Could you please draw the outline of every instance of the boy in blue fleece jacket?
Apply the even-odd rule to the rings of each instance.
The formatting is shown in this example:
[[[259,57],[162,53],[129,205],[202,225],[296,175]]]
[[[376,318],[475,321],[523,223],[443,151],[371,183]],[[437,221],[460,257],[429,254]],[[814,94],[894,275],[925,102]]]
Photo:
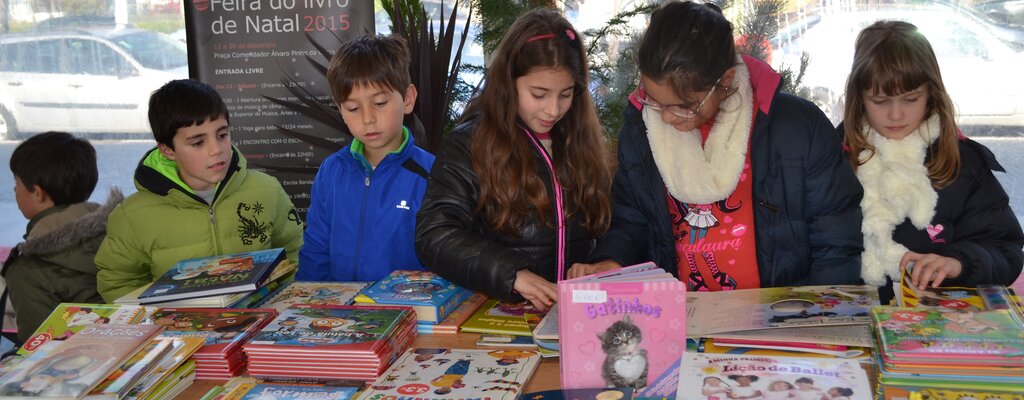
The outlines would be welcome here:
[[[352,143],[323,161],[312,185],[311,200],[296,279],[319,281],[371,281],[380,279],[396,269],[424,270],[414,250],[415,219],[426,187],[426,177],[435,157],[416,146],[408,129],[403,126],[404,115],[413,111],[417,92],[409,77],[410,53],[404,41],[397,36],[365,36],[343,44],[331,59],[327,74],[333,97],[347,126],[354,137]]]

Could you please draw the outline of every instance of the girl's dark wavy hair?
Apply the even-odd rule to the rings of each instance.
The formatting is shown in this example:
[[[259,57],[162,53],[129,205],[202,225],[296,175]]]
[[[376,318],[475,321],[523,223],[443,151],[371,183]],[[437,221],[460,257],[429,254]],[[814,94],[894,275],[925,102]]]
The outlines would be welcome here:
[[[642,75],[656,82],[664,82],[678,94],[710,90],[717,80],[737,63],[732,24],[724,17],[720,8],[710,3],[701,4],[689,1],[671,1],[664,4],[652,13],[650,23],[640,42],[637,53],[639,70]]]
[[[524,14],[509,27],[497,48],[485,76],[485,86],[467,107],[465,119],[478,119],[471,145],[472,168],[480,183],[480,194],[477,207],[496,231],[515,236],[529,221],[537,219],[543,224],[554,227],[556,223],[553,201],[535,167],[536,161],[531,143],[522,130],[517,108],[518,102],[516,79],[535,71],[550,69],[566,69],[575,81],[571,106],[551,130],[551,149],[556,175],[567,200],[566,217],[579,213],[584,227],[596,237],[606,231],[611,219],[610,191],[611,179],[602,132],[588,88],[589,81],[587,55],[580,35],[564,17],[554,10],[539,7]]]

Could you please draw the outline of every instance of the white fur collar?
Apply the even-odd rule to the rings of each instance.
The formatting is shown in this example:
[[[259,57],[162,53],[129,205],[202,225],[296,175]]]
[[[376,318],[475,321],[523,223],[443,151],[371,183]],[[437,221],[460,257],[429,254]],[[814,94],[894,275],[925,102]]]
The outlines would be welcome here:
[[[700,128],[683,133],[662,121],[660,112],[645,108],[643,114],[654,159],[668,190],[679,201],[697,204],[708,204],[727,198],[735,190],[745,163],[752,123],[753,103],[753,92],[750,82],[750,75],[745,65],[739,57],[733,82],[739,90],[722,102],[706,143],[702,146]]]
[[[931,184],[925,162],[927,149],[940,134],[940,123],[937,116],[932,116],[914,132],[900,140],[891,140],[881,135],[865,123],[868,140],[875,148],[874,156],[858,167],[856,174],[864,189],[864,195],[861,204],[863,215],[862,232],[864,236],[864,252],[862,256],[862,277],[866,283],[877,286],[884,285],[886,276],[899,281],[899,262],[908,249],[892,240],[893,229],[908,218],[916,228],[925,229],[934,215],[937,202],[937,194]],[[865,149],[859,156],[863,162],[871,153]]]

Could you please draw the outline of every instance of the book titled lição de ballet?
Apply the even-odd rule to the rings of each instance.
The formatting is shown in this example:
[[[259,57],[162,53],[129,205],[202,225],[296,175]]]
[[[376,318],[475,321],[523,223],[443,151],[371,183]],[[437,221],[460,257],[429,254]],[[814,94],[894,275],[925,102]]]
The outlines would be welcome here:
[[[628,277],[607,275],[587,277],[559,282],[558,306],[561,377],[562,388],[615,387],[630,387],[640,391],[672,366],[686,349],[685,337],[686,317],[684,313],[686,298],[685,284],[667,273],[654,275],[643,274],[630,281]]]
[[[857,361],[840,359],[693,353],[686,353],[682,359],[679,374],[679,387],[675,400],[738,399],[830,399],[871,400],[874,392],[871,387],[866,372]]]

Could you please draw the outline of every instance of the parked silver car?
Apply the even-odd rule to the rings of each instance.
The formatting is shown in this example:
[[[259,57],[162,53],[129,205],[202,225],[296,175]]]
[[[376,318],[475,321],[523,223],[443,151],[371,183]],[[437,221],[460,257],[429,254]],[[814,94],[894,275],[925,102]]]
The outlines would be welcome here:
[[[822,14],[820,21],[788,45],[784,45],[773,52],[773,63],[791,66],[799,65],[801,51],[810,54],[810,63],[801,84],[811,90],[811,99],[823,109],[836,124],[842,119],[845,84],[851,67],[856,36],[865,27],[878,20],[903,20],[915,24],[929,40],[938,58],[944,82],[959,113],[959,122],[964,129],[970,132],[992,131],[1012,134],[1021,132],[1024,125],[1024,80],[1020,79],[1019,69],[1024,57],[992,33],[987,25],[965,12],[941,5],[904,5],[895,8],[875,7],[871,9]]]
[[[147,114],[150,93],[169,80],[188,77],[186,48],[183,44],[157,32],[129,28],[95,33],[83,31],[21,33],[0,36],[0,139],[11,139],[49,130],[57,130],[86,134],[146,134],[149,130]]]

